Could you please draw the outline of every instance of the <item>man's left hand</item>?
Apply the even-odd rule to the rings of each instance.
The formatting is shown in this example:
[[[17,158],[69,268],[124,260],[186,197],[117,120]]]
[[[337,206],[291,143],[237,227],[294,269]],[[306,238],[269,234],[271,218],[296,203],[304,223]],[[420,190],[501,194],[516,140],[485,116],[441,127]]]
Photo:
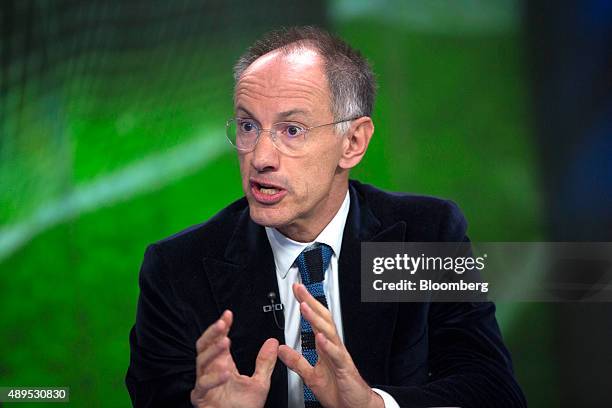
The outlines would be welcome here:
[[[293,292],[299,304],[302,315],[312,326],[315,336],[315,344],[318,356],[318,361],[314,367],[299,353],[284,344],[279,347],[278,356],[290,369],[296,372],[313,392],[321,404],[325,407],[353,407],[357,408],[384,407],[384,403],[382,397],[375,393],[360,375],[351,357],[339,336],[332,318],[330,311],[311,295],[303,284],[293,284]]]

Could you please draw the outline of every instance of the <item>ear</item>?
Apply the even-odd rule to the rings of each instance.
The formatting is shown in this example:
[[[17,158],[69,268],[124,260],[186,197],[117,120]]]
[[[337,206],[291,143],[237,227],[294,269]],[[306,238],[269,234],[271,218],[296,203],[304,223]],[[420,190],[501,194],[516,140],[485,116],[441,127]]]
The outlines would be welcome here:
[[[339,162],[339,166],[343,169],[350,169],[356,166],[361,161],[367,150],[369,143],[374,132],[374,126],[370,117],[365,116],[357,119],[352,122],[348,132],[343,137],[342,155]]]

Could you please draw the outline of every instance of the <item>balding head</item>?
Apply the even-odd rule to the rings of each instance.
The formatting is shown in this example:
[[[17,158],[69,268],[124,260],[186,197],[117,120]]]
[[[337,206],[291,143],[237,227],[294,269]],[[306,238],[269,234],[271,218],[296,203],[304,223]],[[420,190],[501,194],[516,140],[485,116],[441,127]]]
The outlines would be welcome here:
[[[269,33],[253,44],[239,59],[234,68],[234,76],[236,84],[251,65],[262,57],[267,56],[273,51],[288,55],[294,55],[298,58],[308,57],[309,53],[316,52],[322,60],[324,72],[329,89],[330,97],[330,109],[336,121],[363,116],[371,116],[375,97],[376,85],[374,75],[368,63],[360,53],[342,40],[321,29],[307,26],[277,30]],[[337,125],[341,132],[345,131],[347,124]]]

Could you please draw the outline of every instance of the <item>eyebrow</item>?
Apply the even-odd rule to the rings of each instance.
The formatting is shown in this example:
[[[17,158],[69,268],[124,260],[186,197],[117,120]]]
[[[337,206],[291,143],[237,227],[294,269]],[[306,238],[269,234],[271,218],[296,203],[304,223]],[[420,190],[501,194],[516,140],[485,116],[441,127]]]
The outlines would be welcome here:
[[[304,110],[300,109],[293,109],[291,110],[282,112],[277,115],[281,119],[286,119],[294,115],[299,115],[308,116],[308,112]]]
[[[247,109],[241,106],[237,106],[236,109],[236,111],[240,111],[238,110],[245,112],[249,117],[254,118],[254,115],[250,113]]]
[[[293,109],[286,111],[282,112],[277,115],[278,120],[285,120],[289,118],[294,115],[299,115],[308,116],[309,112],[305,110],[301,109]],[[241,106],[237,106],[235,111],[241,111],[247,114],[250,118],[255,118],[255,115],[254,115],[245,108]]]

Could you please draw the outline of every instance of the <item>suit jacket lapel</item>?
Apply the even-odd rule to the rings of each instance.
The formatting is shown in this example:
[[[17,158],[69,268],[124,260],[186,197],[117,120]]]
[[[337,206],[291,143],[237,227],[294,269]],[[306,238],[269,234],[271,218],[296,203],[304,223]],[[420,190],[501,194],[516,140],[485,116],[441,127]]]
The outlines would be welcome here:
[[[281,344],[285,343],[284,332],[277,327],[271,313],[264,313],[262,307],[269,304],[268,295],[271,291],[279,294],[273,256],[264,228],[254,223],[250,218],[248,207],[243,212],[225,253],[225,260],[205,259],[207,275],[219,310],[231,309],[234,315],[234,323],[230,332],[232,343],[231,351],[240,374],[253,375],[255,364],[255,357],[264,341],[271,337],[277,338]],[[287,376],[286,367],[279,359],[272,375],[272,384],[266,406],[287,406]]]
[[[374,241],[388,242],[393,241],[404,241],[406,226],[403,221],[384,228],[365,201],[352,186],[350,186],[351,204],[343,236],[343,240],[339,263],[339,286],[345,344],[363,378],[370,383],[386,384],[388,373],[388,358],[392,345],[393,333],[397,310],[397,303],[361,303],[360,259],[361,242]]]

